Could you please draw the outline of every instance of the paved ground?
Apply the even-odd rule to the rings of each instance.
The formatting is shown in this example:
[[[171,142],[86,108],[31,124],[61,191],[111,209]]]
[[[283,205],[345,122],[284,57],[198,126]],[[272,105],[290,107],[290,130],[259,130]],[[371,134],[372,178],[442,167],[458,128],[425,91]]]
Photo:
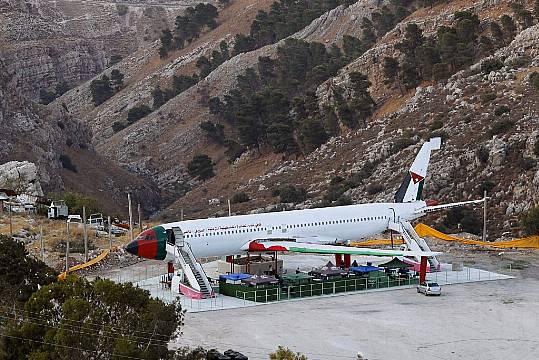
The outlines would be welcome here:
[[[249,359],[268,359],[267,354],[281,344],[306,354],[309,359],[354,359],[359,350],[370,360],[417,359],[470,359],[479,360],[536,359],[539,348],[539,281],[534,279],[513,279],[496,281],[445,286],[443,297],[427,297],[417,294],[414,289],[366,293],[349,296],[322,298],[213,312],[187,313],[183,336],[176,345],[201,346],[223,350],[233,348],[249,355]]]

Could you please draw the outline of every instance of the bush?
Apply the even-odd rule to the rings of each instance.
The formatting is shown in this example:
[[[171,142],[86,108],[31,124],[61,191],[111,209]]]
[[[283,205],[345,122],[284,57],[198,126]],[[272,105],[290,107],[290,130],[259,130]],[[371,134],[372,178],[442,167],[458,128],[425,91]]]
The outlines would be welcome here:
[[[235,204],[236,203],[241,203],[248,202],[250,199],[248,195],[244,192],[240,192],[235,194],[234,194],[231,200],[231,203]]]
[[[69,156],[64,154],[62,154],[59,159],[63,168],[69,170],[73,172],[77,172],[77,168],[76,167],[72,162]]]
[[[215,175],[213,168],[213,162],[209,156],[204,154],[196,155],[192,159],[188,164],[188,174],[194,177],[198,177],[203,180],[209,179]]]
[[[104,359],[141,358],[149,360],[166,359],[170,358],[171,352],[163,345],[172,340],[183,322],[183,313],[180,307],[173,304],[168,305],[151,297],[148,291],[134,286],[130,283],[118,284],[106,279],[97,279],[92,282],[73,276],[64,281],[60,281],[44,286],[32,295],[31,299],[26,303],[24,313],[19,314],[20,321],[12,321],[9,327],[4,331],[7,336],[2,342],[0,353],[6,354],[6,359]]]
[[[202,121],[199,126],[205,132],[208,137],[221,144],[224,140],[224,127],[223,125],[214,123],[210,121]]]
[[[480,100],[482,104],[487,104],[491,102],[497,98],[497,96],[495,92],[489,92],[480,95]]]
[[[480,146],[480,147],[476,149],[476,156],[480,163],[485,164],[488,162],[489,156],[489,150],[484,146]]]
[[[131,108],[128,112],[127,120],[128,124],[132,124],[139,120],[143,118],[152,112],[152,110],[149,106],[145,105],[142,105]]]
[[[490,128],[489,132],[491,136],[500,134],[505,133],[509,130],[514,126],[514,122],[509,120],[502,120],[494,123]]]
[[[279,189],[278,195],[281,203],[299,203],[305,201],[307,197],[307,193],[305,189],[301,187],[297,187],[293,185],[285,185]]]
[[[533,88],[534,88],[537,90],[539,90],[539,72],[538,72],[534,71],[536,72],[531,73],[529,77],[529,81]]]
[[[367,186],[367,193],[370,195],[374,195],[382,191],[383,189],[382,185],[381,185],[377,183],[372,183]]]
[[[120,131],[127,127],[127,124],[123,122],[119,121],[117,121],[112,124],[112,128],[115,133]]]
[[[109,76],[103,75],[100,79],[91,80],[90,87],[93,103],[94,102],[95,107],[103,103],[111,97],[114,93]]]
[[[457,207],[449,210],[443,220],[442,223],[450,232],[463,231],[477,235],[479,235],[482,231],[482,219],[476,215],[476,214],[472,209],[461,207]],[[457,227],[460,223],[460,229]]]
[[[493,71],[496,71],[500,69],[504,66],[504,64],[501,60],[496,58],[492,58],[484,61],[481,64],[481,70],[484,74],[488,74]]]
[[[528,157],[524,157],[524,156],[520,158],[518,162],[519,167],[526,171],[533,169],[536,166],[537,162],[533,159]]]
[[[410,138],[402,137],[404,138],[397,139],[392,145],[391,152],[393,153],[397,153],[406,148],[410,146],[415,144],[414,140]]]
[[[527,235],[539,235],[539,206],[536,206],[521,214],[520,219],[521,224],[523,228]]]
[[[118,15],[121,16],[125,16],[128,12],[129,9],[128,6],[121,4],[117,4],[116,6]]]
[[[510,108],[506,105],[500,105],[495,109],[494,113],[496,116],[500,116],[506,113],[510,112]]]
[[[495,183],[489,180],[484,180],[480,185],[478,189],[478,192],[480,196],[483,196],[485,191],[488,193],[490,193],[493,188],[495,187]]]
[[[23,243],[18,242],[9,237],[4,235],[0,235],[0,306],[5,305],[13,306],[13,300],[21,305],[29,299],[32,293],[39,289],[37,287],[46,285],[56,280],[56,275],[55,271],[42,262],[29,255]]]

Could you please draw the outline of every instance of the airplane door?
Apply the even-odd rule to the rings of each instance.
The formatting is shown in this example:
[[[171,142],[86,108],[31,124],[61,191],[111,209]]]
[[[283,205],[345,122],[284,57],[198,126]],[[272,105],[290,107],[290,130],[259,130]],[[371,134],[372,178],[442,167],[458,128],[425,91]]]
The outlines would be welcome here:
[[[395,210],[394,208],[389,208],[391,211],[389,218],[390,220],[392,219],[395,224],[397,222]]]

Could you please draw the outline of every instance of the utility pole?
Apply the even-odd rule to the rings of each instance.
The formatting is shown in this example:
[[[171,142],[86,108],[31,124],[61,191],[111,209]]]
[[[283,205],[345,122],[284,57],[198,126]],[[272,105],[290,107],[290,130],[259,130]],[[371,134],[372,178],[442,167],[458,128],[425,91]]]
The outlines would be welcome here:
[[[138,217],[139,229],[139,233],[143,232],[142,231],[142,223],[141,206],[139,202],[137,205]]]
[[[181,211],[181,221],[185,220],[184,219],[184,210],[182,206]]]
[[[485,189],[484,193],[483,206],[484,204],[483,219],[483,240],[484,242],[487,241],[487,192]]]
[[[86,221],[86,210],[84,206],[83,207],[83,234],[84,244],[85,258],[85,262],[88,262],[88,239]]]
[[[69,221],[67,221],[66,224],[67,224],[66,241],[66,246],[65,265],[65,269],[66,275],[67,275],[69,268],[69,264],[68,260],[69,254],[69,238],[70,234]]]
[[[112,217],[108,216],[108,231],[109,245],[109,249],[112,250],[112,244],[111,227],[111,218]]]
[[[40,252],[42,261],[44,262],[44,246],[43,231],[43,227],[44,226],[40,225]]]
[[[133,241],[133,237],[132,220],[132,211],[131,200],[131,196],[129,192],[128,194],[128,200],[129,218],[129,227],[130,241]]]
[[[228,213],[230,217],[231,215],[231,202],[229,197],[228,199]]]
[[[9,222],[10,236],[11,237],[13,237],[13,231],[12,216],[12,212],[11,203],[8,203]]]

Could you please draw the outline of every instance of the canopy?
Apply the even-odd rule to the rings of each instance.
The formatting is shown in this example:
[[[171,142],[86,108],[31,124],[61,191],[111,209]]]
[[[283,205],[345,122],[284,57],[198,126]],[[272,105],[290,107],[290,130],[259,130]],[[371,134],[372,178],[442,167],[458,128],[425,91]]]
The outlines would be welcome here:
[[[252,277],[253,276],[249,274],[240,273],[236,274],[229,274],[221,275],[219,276],[219,280],[239,281],[242,280],[247,279]]]
[[[379,265],[379,267],[394,269],[401,268],[406,268],[410,267],[410,264],[408,264],[396,257],[393,258],[393,259],[385,263]]]
[[[382,270],[381,268],[373,266],[360,266],[356,267],[350,267],[350,269],[349,270],[353,272],[368,273],[370,272]]]

